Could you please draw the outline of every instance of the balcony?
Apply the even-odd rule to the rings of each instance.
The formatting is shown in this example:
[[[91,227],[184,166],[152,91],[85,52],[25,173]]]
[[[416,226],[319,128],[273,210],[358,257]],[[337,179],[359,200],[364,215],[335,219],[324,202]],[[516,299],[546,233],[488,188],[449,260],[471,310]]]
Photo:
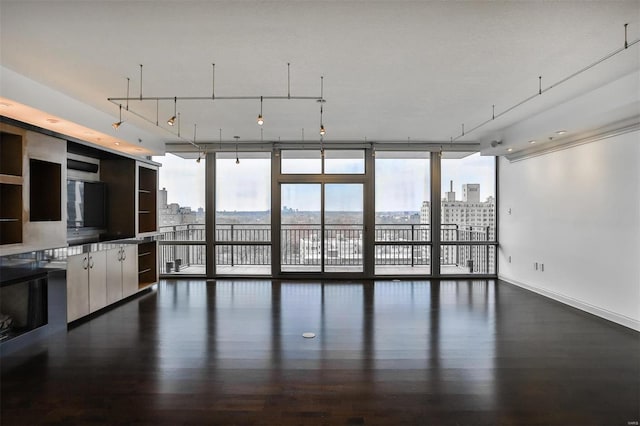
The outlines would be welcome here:
[[[324,247],[324,272],[361,272],[363,267],[363,250],[362,225],[349,224],[325,225],[324,241],[321,240],[321,225],[288,224],[281,227],[281,268],[283,272],[321,272],[322,252]],[[219,224],[216,228],[215,262],[218,275],[271,275],[272,238],[270,225],[254,224]],[[410,224],[406,225],[375,225],[375,275],[431,275],[431,231],[429,225]],[[454,224],[444,224],[441,229],[441,275],[479,274],[495,274],[496,245],[493,241],[493,230],[488,227],[459,226]],[[164,274],[179,275],[204,275],[206,262],[205,227],[202,223],[161,228],[160,259]]]

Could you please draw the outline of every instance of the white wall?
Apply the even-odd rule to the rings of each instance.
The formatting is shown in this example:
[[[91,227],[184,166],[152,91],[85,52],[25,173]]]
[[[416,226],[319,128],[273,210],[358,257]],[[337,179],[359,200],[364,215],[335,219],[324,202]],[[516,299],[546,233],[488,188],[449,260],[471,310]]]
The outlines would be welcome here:
[[[637,131],[511,163],[500,157],[499,170],[500,223],[499,278],[640,331],[640,132]],[[534,262],[544,264],[544,271],[534,269]]]

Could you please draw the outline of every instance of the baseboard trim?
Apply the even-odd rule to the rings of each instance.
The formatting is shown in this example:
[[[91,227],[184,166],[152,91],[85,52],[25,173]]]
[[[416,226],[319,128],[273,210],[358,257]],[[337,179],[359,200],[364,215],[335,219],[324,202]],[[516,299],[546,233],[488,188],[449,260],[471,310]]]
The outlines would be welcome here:
[[[500,274],[498,276],[499,279],[516,286],[541,295],[583,311],[629,328],[636,331],[640,331],[640,321],[634,319],[626,316],[615,313],[567,296],[547,290],[538,288]]]

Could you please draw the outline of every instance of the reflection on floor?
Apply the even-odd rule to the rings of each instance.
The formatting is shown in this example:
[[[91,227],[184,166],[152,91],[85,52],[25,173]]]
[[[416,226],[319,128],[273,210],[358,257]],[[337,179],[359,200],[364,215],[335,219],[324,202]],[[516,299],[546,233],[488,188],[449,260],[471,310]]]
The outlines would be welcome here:
[[[216,268],[219,275],[241,276],[243,275],[252,276],[271,276],[271,265],[218,265]],[[390,265],[377,265],[374,272],[378,275],[400,276],[403,275],[428,275],[432,272],[429,265],[404,266]],[[171,270],[170,275],[204,275],[206,271],[205,265],[189,265],[187,266],[182,266],[179,271]],[[320,272],[320,266],[302,265],[287,265],[282,268],[283,272]],[[443,265],[441,268],[443,275],[462,275],[470,273],[469,268],[455,265]],[[362,265],[358,266],[332,266],[325,268],[327,272],[334,272],[338,273],[345,272],[362,272]]]
[[[2,424],[186,424],[333,425],[339,424],[421,425],[541,425],[625,425],[638,419],[640,348],[637,333],[509,285],[491,280],[448,281],[300,282],[261,280],[165,280],[153,291],[133,299],[51,339],[48,344],[29,349],[2,360],[1,394]],[[313,339],[302,338],[304,332],[316,333]]]

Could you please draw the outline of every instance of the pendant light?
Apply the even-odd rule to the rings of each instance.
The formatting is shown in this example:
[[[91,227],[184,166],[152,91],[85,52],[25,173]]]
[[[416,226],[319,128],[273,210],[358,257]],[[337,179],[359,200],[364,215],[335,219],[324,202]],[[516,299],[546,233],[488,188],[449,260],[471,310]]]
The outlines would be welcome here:
[[[173,126],[175,123],[177,116],[177,97],[174,97],[174,113],[172,117],[168,119],[167,123],[169,126]]]
[[[263,115],[262,114],[263,98],[261,95],[260,100],[260,113],[258,116],[257,121],[258,125],[262,126],[264,123]]]
[[[320,102],[321,107],[320,110],[320,132],[319,132],[322,137],[327,133],[323,124],[323,105],[325,101],[323,97],[323,76],[321,76],[321,99],[317,102]]]
[[[122,106],[120,103],[119,108],[119,121],[117,122],[112,123],[112,127],[116,130],[120,127],[123,122],[122,119]]]
[[[238,136],[234,136],[234,138],[236,141],[235,147],[236,159],[236,164],[240,164],[240,162],[238,154],[238,141],[240,137]]]

